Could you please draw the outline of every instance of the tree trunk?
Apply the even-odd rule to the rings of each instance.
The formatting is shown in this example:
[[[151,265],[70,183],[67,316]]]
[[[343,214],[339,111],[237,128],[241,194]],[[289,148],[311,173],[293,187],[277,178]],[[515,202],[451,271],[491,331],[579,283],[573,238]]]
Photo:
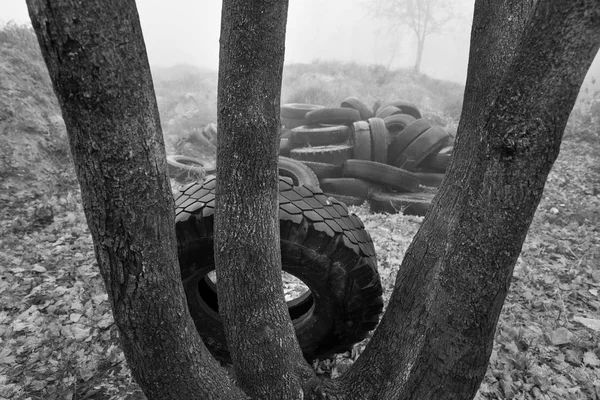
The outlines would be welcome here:
[[[248,2],[244,0],[227,0],[223,2],[222,16],[218,95],[218,126],[217,179],[215,251],[220,313],[223,318],[228,346],[232,356],[238,383],[253,398],[301,399],[303,382],[315,374],[304,359],[296,338],[285,301],[281,277],[281,261],[278,208],[278,161],[280,121],[279,110],[288,2],[279,0]]]
[[[396,281],[395,289],[385,315],[363,354],[339,383],[352,399],[467,399],[473,397],[484,375],[491,351],[496,324],[510,283],[512,272],[553,162],[557,156],[564,127],[586,72],[595,56],[600,42],[600,2],[587,0],[565,2],[561,0],[538,0],[532,12],[532,20],[525,24],[520,18],[514,29],[525,26],[522,36],[515,32],[506,37],[492,31],[497,23],[485,26],[484,19],[507,21],[501,17],[529,12],[522,2],[507,1],[500,7],[485,8],[486,1],[477,1],[469,72],[470,102],[488,99],[486,103],[466,103],[452,163],[432,209],[407,252]],[[496,42],[504,45],[490,59],[478,49],[488,48]],[[494,57],[504,53],[509,55],[498,68],[493,67]],[[488,84],[480,80],[499,72],[500,76]],[[471,87],[476,79],[485,84],[481,90]],[[502,82],[491,97],[484,91],[495,88],[496,82]],[[510,48],[509,44],[517,44],[515,52]]]
[[[417,50],[415,64],[412,70],[416,73],[420,73],[420,66],[421,66],[423,50],[424,50],[425,37],[424,34],[421,38],[421,36],[417,36]]]
[[[136,380],[150,399],[217,399],[244,398],[243,394],[233,386],[226,373],[210,355],[201,340],[189,315],[178,266],[174,228],[174,203],[166,174],[165,151],[153,86],[137,12],[134,0],[88,0],[84,2],[28,0],[29,13],[60,104],[81,189],[83,204],[98,263],[108,294],[126,358]]]

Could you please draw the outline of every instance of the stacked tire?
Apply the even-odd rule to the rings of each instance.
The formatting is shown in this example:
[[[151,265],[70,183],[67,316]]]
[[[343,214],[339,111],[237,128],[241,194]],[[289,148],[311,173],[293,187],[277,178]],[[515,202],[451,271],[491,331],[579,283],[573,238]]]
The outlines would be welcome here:
[[[350,205],[359,205],[368,200],[372,212],[402,213],[412,215],[424,215],[430,206],[436,188],[440,186],[452,154],[452,136],[444,129],[423,118],[417,106],[405,99],[385,103],[372,110],[355,97],[350,97],[341,102],[340,108],[327,108],[318,105],[304,104],[284,104],[281,109],[283,132],[280,154],[302,163],[314,172],[321,188],[326,194]]]

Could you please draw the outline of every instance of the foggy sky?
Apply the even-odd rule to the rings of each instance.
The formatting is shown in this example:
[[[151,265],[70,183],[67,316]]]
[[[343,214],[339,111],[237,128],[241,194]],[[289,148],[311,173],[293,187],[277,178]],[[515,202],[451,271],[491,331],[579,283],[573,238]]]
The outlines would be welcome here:
[[[290,0],[286,40],[286,63],[309,62],[317,59],[352,61],[368,64],[380,64],[391,67],[410,67],[414,64],[415,54],[414,38],[407,33],[392,33],[383,22],[368,16],[366,6],[377,2],[366,0]],[[188,63],[217,70],[218,59],[221,1],[217,0],[138,0],[137,4],[150,63],[159,66],[168,66],[180,63]],[[470,28],[474,0],[455,1],[464,16],[463,20],[455,23],[442,34],[429,36],[426,43],[421,71],[433,77],[464,83],[466,76]],[[19,23],[29,23],[25,0],[0,0],[0,23],[12,20]],[[600,81],[600,57],[597,58],[588,75],[588,82],[593,75]]]

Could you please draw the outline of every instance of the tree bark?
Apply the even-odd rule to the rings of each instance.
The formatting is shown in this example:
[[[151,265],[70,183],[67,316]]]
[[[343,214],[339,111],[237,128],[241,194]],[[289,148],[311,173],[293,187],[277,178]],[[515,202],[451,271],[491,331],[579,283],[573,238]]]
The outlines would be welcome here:
[[[458,136],[454,158],[433,207],[406,253],[385,315],[364,352],[334,390],[342,390],[355,399],[467,399],[473,397],[486,371],[497,321],[510,283],[512,272],[553,162],[557,156],[564,127],[586,72],[597,52],[600,41],[600,2],[589,0],[566,2],[559,0],[539,0],[533,7],[531,20],[520,19],[509,36],[486,31],[495,25],[485,26],[484,20],[520,14],[521,2],[507,1],[500,6],[485,9],[486,1],[477,1],[469,71],[469,95]],[[498,67],[481,50],[483,46],[490,48],[489,36],[504,45],[491,56],[508,55]],[[483,89],[472,87],[474,81],[483,82]],[[498,74],[487,85],[484,79]],[[485,14],[493,9],[496,15]],[[508,45],[517,44],[514,51]],[[495,89],[491,95],[485,91]]]
[[[412,70],[416,73],[420,73],[420,68],[422,61],[422,56],[424,48],[425,41],[425,37],[421,37],[417,37],[417,50],[415,64]]]
[[[305,360],[297,341],[284,298],[281,276],[281,260],[278,209],[278,162],[280,118],[279,111],[288,2],[279,0],[248,2],[244,0],[227,0],[223,2],[222,15],[218,94],[218,126],[217,179],[215,251],[220,313],[224,322],[228,347],[234,362],[237,382],[252,398],[303,399],[303,385],[315,375]]]
[[[178,266],[174,228],[174,203],[166,174],[165,151],[153,86],[137,12],[134,0],[88,0],[84,2],[28,0],[29,13],[60,104],[80,185],[85,214],[93,239],[96,256],[120,334],[122,346],[133,375],[149,399],[240,399],[246,397],[232,383],[225,372],[209,354],[197,333],[188,311]]]

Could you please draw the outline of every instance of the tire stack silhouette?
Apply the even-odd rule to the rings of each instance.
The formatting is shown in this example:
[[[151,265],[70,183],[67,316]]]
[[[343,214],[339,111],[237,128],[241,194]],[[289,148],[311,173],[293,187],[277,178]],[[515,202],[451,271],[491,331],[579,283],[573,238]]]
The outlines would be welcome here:
[[[425,215],[430,206],[436,188],[440,186],[453,151],[453,137],[444,129],[423,118],[418,108],[411,101],[399,100],[384,103],[373,111],[356,97],[350,97],[343,100],[338,108],[326,108],[319,105],[296,103],[281,105],[281,116],[283,128],[280,145],[280,164],[283,156],[288,164],[295,160],[302,163],[313,171],[323,192],[349,205],[359,205],[368,200],[372,212],[403,213],[409,215]]]

